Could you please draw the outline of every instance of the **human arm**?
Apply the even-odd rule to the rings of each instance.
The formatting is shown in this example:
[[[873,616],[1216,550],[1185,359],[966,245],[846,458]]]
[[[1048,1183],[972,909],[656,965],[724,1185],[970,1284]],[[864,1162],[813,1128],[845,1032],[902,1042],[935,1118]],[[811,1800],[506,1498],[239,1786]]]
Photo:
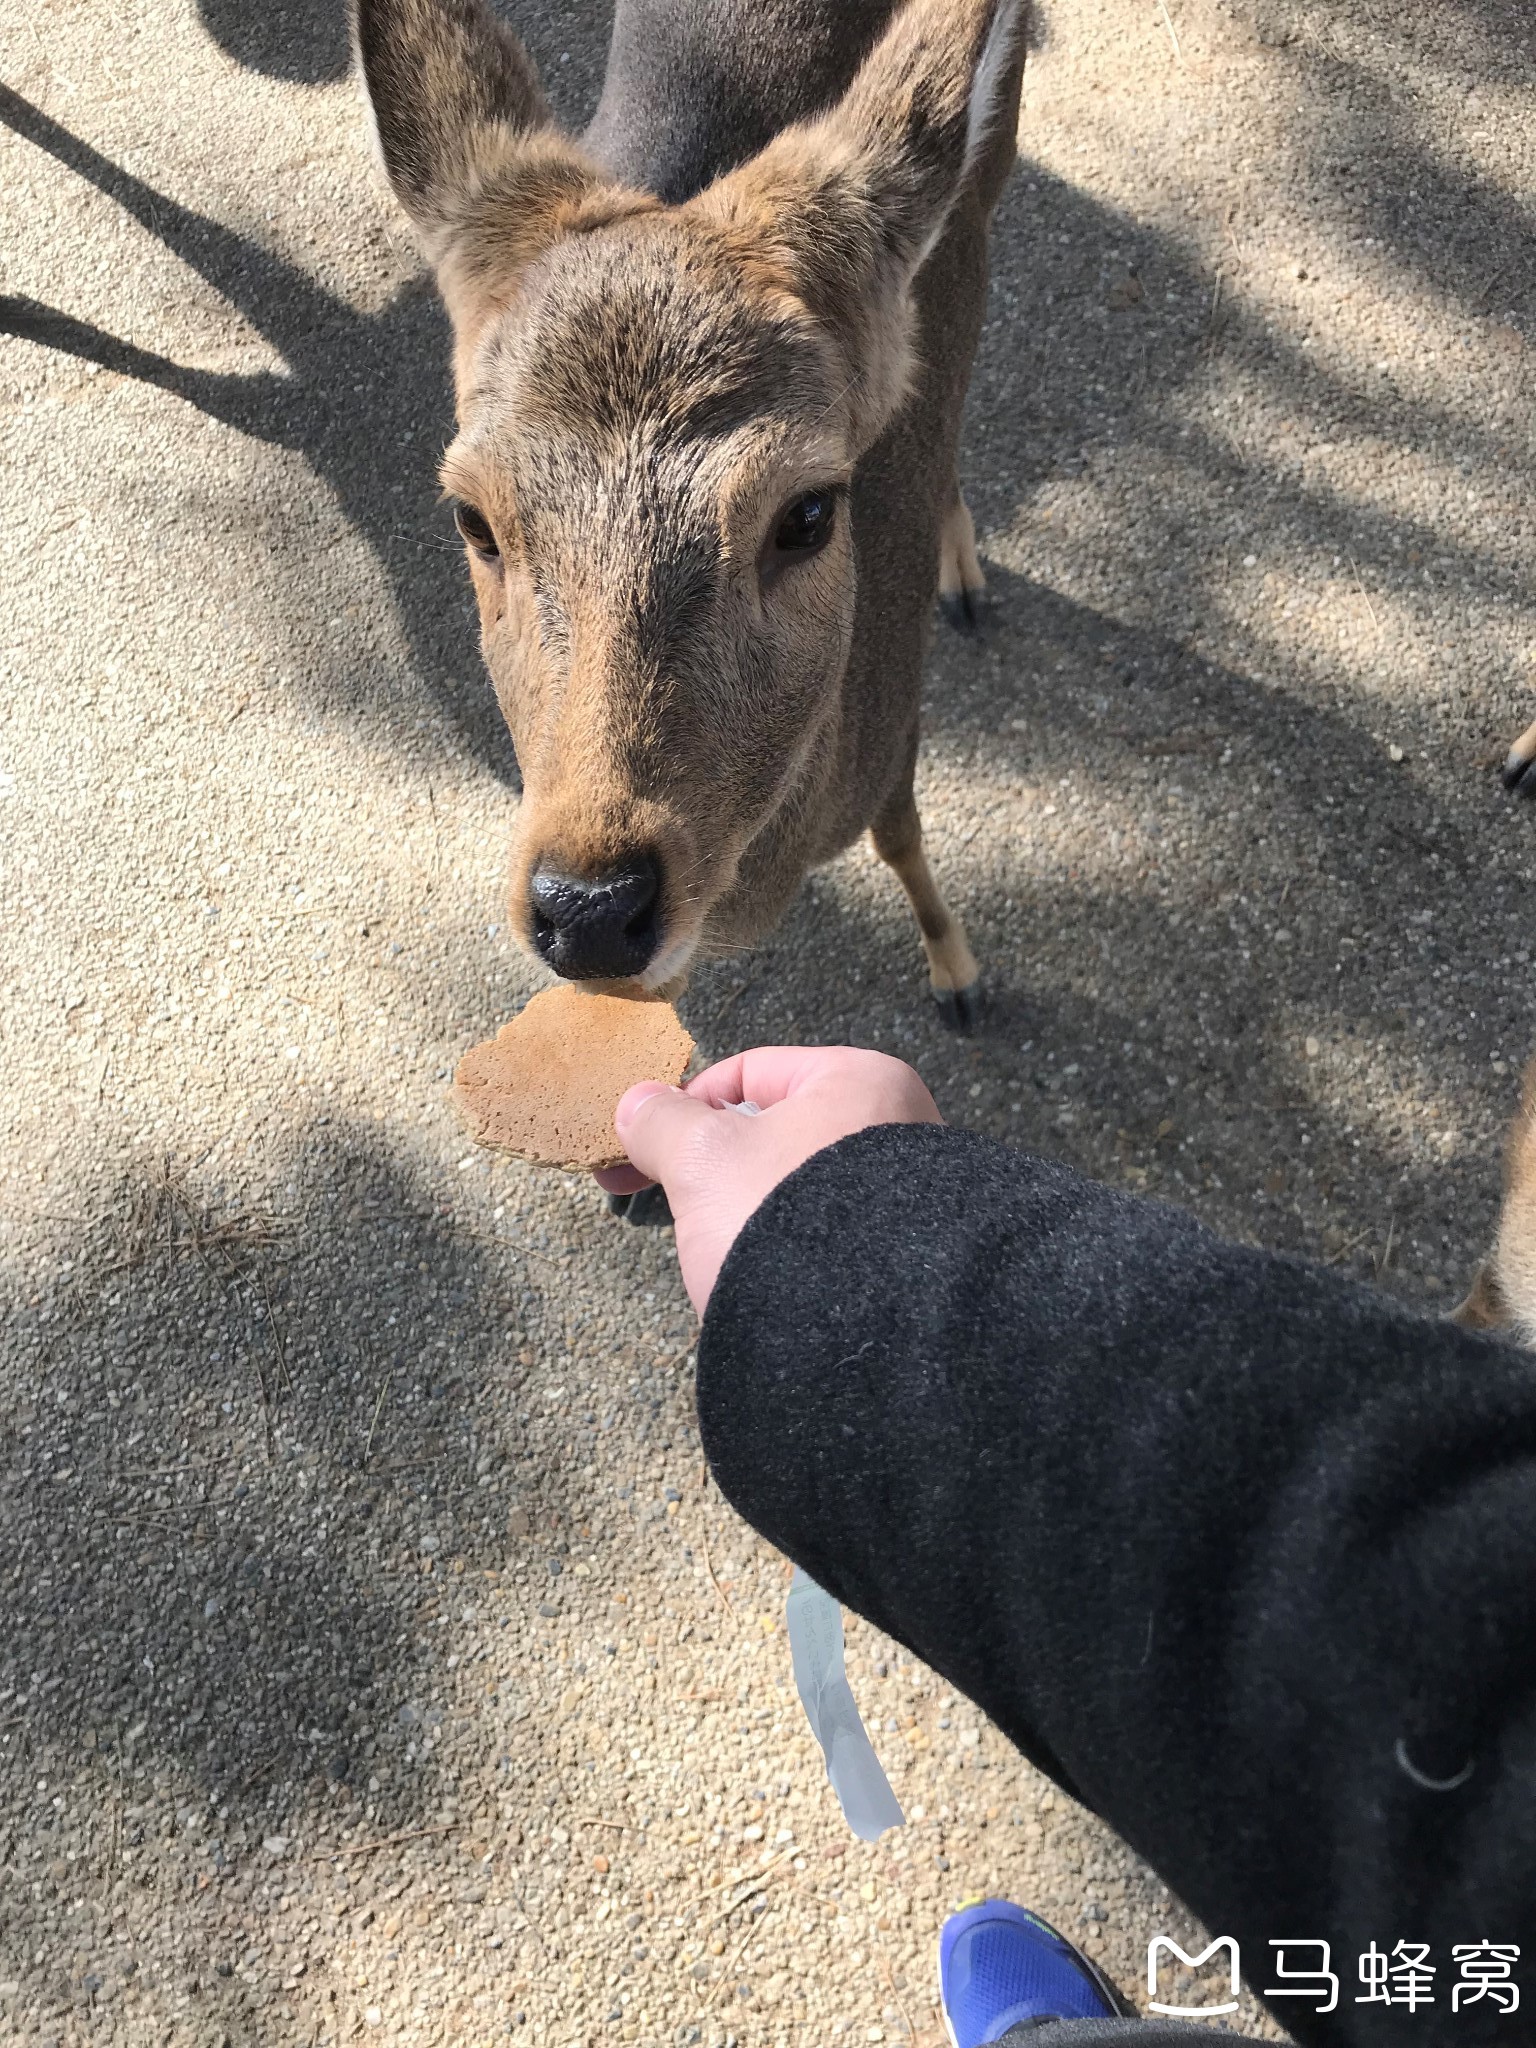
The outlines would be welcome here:
[[[699,1404],[705,1447],[723,1490],[745,1518],[847,1604],[905,1643],[980,1704],[1021,1748],[1127,1838],[1205,1920],[1242,1940],[1252,1983],[1264,1988],[1272,1938],[1328,1938],[1341,1982],[1339,2006],[1327,2017],[1276,2002],[1298,2040],[1329,2044],[1500,2039],[1501,2012],[1486,2000],[1451,2014],[1452,1945],[1485,1939],[1531,1946],[1535,1890],[1536,1374],[1524,1354],[1423,1319],[1326,1271],[1221,1243],[1180,1211],[1115,1194],[1051,1164],[967,1134],[888,1122],[818,1151],[758,1203],[725,1256],[700,1337]],[[1413,2014],[1359,2003],[1358,1954],[1426,1941],[1439,1968],[1437,2005]]]

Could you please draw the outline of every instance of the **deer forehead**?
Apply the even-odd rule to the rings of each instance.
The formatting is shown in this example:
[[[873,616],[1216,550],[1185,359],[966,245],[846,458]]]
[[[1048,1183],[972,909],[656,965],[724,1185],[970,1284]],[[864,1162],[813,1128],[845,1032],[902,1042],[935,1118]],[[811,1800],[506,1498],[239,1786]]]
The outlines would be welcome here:
[[[484,426],[493,440],[510,427],[579,438],[593,447],[623,448],[641,434],[655,446],[686,445],[727,437],[763,418],[814,420],[835,408],[846,373],[830,340],[798,300],[753,278],[700,231],[666,216],[645,216],[598,232],[561,239],[524,277],[519,290],[482,336],[460,408],[467,427]]]

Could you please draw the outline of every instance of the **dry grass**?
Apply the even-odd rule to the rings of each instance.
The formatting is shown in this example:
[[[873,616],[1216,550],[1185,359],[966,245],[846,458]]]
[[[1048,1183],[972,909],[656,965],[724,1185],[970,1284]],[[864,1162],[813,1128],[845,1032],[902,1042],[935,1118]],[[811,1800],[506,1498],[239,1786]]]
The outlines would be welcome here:
[[[102,1279],[146,1269],[165,1259],[195,1258],[216,1285],[233,1292],[244,1292],[262,1317],[277,1376],[276,1389],[257,1352],[251,1355],[259,1388],[268,1458],[273,1455],[273,1394],[294,1391],[285,1338],[272,1299],[265,1258],[281,1246],[284,1234],[280,1219],[265,1211],[222,1210],[203,1201],[191,1187],[187,1169],[166,1154],[150,1172],[121,1182],[99,1230],[106,1255],[101,1271]]]
[[[117,1273],[143,1268],[164,1256],[197,1258],[213,1277],[229,1282],[256,1276],[263,1256],[277,1248],[283,1236],[279,1219],[261,1211],[221,1211],[205,1203],[192,1191],[186,1168],[167,1154],[150,1173],[121,1184],[105,1225],[108,1250],[107,1271]]]

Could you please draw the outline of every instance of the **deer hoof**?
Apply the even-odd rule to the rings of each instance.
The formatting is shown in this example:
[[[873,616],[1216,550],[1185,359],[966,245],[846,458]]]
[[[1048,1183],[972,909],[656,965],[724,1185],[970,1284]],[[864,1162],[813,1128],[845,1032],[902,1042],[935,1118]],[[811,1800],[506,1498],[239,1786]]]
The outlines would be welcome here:
[[[1502,776],[1505,787],[1518,796],[1536,797],[1536,755],[1522,754],[1518,749],[1511,752],[1503,765]]]
[[[664,1187],[654,1184],[626,1197],[616,1198],[624,1205],[617,1211],[627,1223],[639,1227],[670,1226],[674,1221]]]
[[[962,989],[934,991],[941,1021],[946,1028],[968,1036],[979,1024],[982,1006],[982,986],[978,979]]]
[[[978,633],[985,623],[987,612],[986,592],[980,589],[968,589],[963,586],[953,591],[941,593],[938,600],[941,611],[947,623],[957,632],[969,635]]]

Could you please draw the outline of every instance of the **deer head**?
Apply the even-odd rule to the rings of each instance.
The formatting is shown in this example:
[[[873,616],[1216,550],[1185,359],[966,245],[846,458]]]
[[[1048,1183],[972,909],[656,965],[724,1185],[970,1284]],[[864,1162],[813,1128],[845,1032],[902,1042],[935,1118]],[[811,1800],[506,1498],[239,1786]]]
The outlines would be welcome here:
[[[910,288],[990,127],[993,97],[1018,25],[1019,0],[911,0],[872,50],[843,100],[679,206],[613,182],[551,123],[528,56],[480,0],[356,0],[356,40],[385,170],[423,242],[453,326],[458,432],[442,463],[478,600],[484,653],[525,779],[512,856],[511,919],[524,942],[563,976],[678,983],[746,851],[837,733],[856,599],[848,485],[859,460],[901,406],[912,368]]]

